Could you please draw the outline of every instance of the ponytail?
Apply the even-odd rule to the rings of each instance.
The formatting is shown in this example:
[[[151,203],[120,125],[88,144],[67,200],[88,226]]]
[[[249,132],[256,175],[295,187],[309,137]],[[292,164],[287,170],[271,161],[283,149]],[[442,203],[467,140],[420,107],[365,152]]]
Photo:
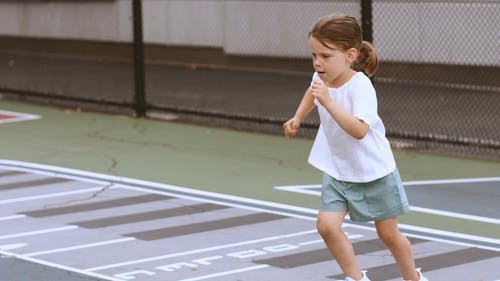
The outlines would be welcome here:
[[[362,41],[361,47],[359,51],[358,58],[351,66],[354,70],[364,72],[367,76],[372,77],[377,70],[378,66],[378,56],[375,49],[372,44],[366,41]]]

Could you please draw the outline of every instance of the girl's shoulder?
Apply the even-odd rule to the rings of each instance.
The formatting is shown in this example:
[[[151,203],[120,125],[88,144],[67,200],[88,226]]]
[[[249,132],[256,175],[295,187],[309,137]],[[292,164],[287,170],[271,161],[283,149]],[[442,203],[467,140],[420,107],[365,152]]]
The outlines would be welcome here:
[[[356,83],[367,83],[371,84],[371,81],[369,77],[367,76],[362,72],[356,72],[351,79],[351,82]]]
[[[372,89],[374,88],[372,82],[368,76],[367,76],[362,72],[357,72],[351,79],[349,82],[350,86],[356,88],[368,89]]]

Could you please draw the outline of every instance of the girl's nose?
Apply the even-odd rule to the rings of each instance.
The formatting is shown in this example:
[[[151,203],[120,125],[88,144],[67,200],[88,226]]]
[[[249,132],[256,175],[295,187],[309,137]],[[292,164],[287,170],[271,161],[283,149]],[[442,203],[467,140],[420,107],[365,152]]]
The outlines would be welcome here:
[[[320,59],[317,58],[313,59],[313,65],[316,66],[320,66],[321,65],[319,60]]]

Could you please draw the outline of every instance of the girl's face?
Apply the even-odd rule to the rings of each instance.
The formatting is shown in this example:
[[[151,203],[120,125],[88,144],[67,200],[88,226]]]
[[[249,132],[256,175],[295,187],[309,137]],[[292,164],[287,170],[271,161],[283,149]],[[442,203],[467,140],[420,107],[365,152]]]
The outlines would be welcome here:
[[[323,82],[329,87],[339,87],[349,80],[354,72],[350,67],[351,63],[357,58],[357,51],[353,48],[346,51],[337,47],[332,43],[326,43],[327,47],[314,37],[310,35],[309,44],[313,59],[313,67]]]

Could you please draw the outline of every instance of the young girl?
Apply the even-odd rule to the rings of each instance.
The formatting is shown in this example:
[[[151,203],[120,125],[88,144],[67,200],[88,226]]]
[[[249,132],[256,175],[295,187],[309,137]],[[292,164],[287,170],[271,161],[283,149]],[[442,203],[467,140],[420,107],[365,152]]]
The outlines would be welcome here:
[[[415,266],[412,247],[408,239],[399,232],[397,217],[409,211],[409,206],[388,140],[385,136],[385,128],[378,115],[376,94],[369,78],[376,71],[378,60],[374,48],[369,42],[363,41],[359,24],[352,16],[337,14],[324,17],[316,21],[309,34],[309,43],[313,58],[313,66],[315,70],[310,87],[306,92],[294,116],[283,125],[286,136],[294,136],[306,116],[317,105],[321,123],[308,160],[310,164],[324,172],[321,199],[321,206],[317,219],[317,228],[326,245],[346,276],[346,281],[360,280],[369,281],[365,271],[361,271],[355,257],[352,245],[341,229],[342,223],[348,211],[352,221],[375,221],[376,230],[379,237],[389,249],[397,262],[404,280],[419,281],[428,281]]]

